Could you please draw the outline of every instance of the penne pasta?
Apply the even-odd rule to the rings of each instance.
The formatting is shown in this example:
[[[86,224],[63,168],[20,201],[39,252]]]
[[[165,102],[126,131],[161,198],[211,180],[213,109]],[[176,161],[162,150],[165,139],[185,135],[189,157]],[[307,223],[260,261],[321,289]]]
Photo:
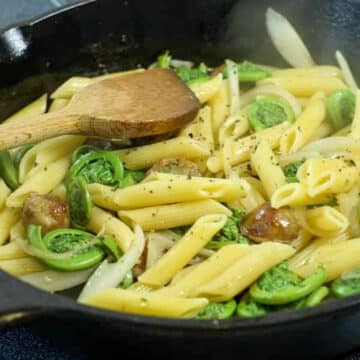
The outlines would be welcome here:
[[[342,80],[343,76],[341,70],[335,66],[331,66],[322,65],[318,66],[308,67],[297,68],[293,68],[274,70],[271,75],[276,78],[279,77],[281,78],[284,77],[336,77]]]
[[[151,231],[171,228],[189,225],[193,224],[196,220],[203,216],[211,214],[223,214],[229,216],[231,215],[231,211],[220,203],[214,200],[206,200],[194,201],[169,205],[158,206],[132,210],[123,210],[118,212],[119,217],[125,222],[130,225],[135,223],[140,225],[144,231]]]
[[[213,199],[223,202],[227,202],[239,199],[244,195],[243,184],[243,180],[238,180],[194,177],[188,178],[185,176],[176,175],[167,177],[165,173],[161,180],[155,180],[139,184],[123,189],[113,189],[110,187],[98,184],[90,184],[88,188],[93,201],[100,206],[110,210],[133,209],[142,207],[163,205],[175,203],[209,199]]]
[[[186,265],[225,224],[227,218],[225,215],[220,214],[216,215],[210,215],[204,216],[197,220],[194,224],[177,243],[148,270],[143,273],[138,279],[139,282],[148,286],[159,287],[168,283],[174,275]]]
[[[0,245],[4,244],[9,238],[11,229],[18,221],[20,219],[21,211],[22,210],[18,208],[6,207],[0,211]]]
[[[351,125],[350,136],[356,140],[359,140],[360,138],[360,89],[356,89],[355,92],[355,111],[353,120]]]
[[[12,260],[20,258],[25,258],[30,256],[22,250],[15,241],[11,241],[5,245],[0,246],[0,260]]]
[[[8,187],[2,178],[0,178],[0,210],[2,210],[5,206],[6,200],[9,195],[11,192],[10,188]]]
[[[20,258],[8,260],[0,260],[0,269],[12,275],[16,276],[20,276],[27,275],[32,273],[39,272],[47,270],[46,266],[34,258],[30,257],[26,257],[24,258]]]
[[[62,109],[66,106],[67,106],[70,100],[68,99],[62,98],[58,98],[53,100],[49,108],[49,112],[52,112],[57,111]]]
[[[177,137],[173,139],[149,145],[116,151],[115,152],[121,159],[126,167],[133,170],[148,168],[160,160],[164,159],[164,153],[167,158],[185,158],[191,160],[205,158],[209,156],[209,148],[200,142],[183,136],[181,137]]]
[[[207,102],[215,96],[219,91],[221,87],[223,81],[222,78],[222,74],[218,74],[218,75],[214,77],[207,81],[201,82],[194,82],[196,83],[190,85],[190,88],[199,100],[201,104],[203,104]]]
[[[199,312],[208,304],[208,300],[205,298],[188,299],[172,297],[164,297],[155,293],[146,293],[129,290],[115,289],[104,289],[84,301],[85,304],[115,311],[161,317],[170,317],[189,318],[193,317]]]
[[[321,94],[316,94],[311,100],[309,104],[297,120],[282,135],[280,139],[280,152],[284,154],[293,152],[297,151],[303,147],[311,138],[315,133],[325,118],[326,113],[324,96]]]
[[[268,242],[258,245],[253,245],[251,251],[246,256],[242,257],[221,274],[205,284],[199,287],[196,292],[196,296],[203,296],[217,302],[220,301],[227,301],[240,293],[256,280],[261,275],[270,268],[293,255],[295,251],[291,246],[273,242]]]
[[[129,227],[120,220],[114,216],[110,213],[103,210],[97,207],[93,207],[91,212],[91,216],[87,225],[87,229],[95,233],[99,233],[104,232],[105,235],[109,236],[114,239],[122,251],[125,252],[128,250],[135,237],[135,235]]]

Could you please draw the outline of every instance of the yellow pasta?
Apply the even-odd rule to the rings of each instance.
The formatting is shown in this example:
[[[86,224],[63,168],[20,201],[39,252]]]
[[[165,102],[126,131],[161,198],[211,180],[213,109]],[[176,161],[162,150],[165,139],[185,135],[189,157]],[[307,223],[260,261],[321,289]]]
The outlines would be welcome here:
[[[263,140],[268,142],[273,150],[278,147],[280,142],[280,138],[283,133],[291,124],[288,122],[283,122],[283,123],[256,133],[252,135],[242,138],[232,142],[231,151],[231,156],[229,160],[231,165],[236,165],[242,162],[249,160],[251,154],[254,150],[258,142]],[[215,173],[223,170],[224,165],[222,151],[218,150],[219,151],[215,151],[214,155],[210,157],[207,163],[208,168],[211,172]]]
[[[91,212],[91,216],[87,225],[87,229],[95,233],[99,233],[103,231],[105,235],[112,237],[117,243],[123,252],[125,252],[130,248],[131,243],[134,239],[135,235],[129,227],[117,218],[111,214],[97,207],[94,207]]]
[[[43,141],[36,145],[26,153],[21,162],[19,168],[19,179],[20,183],[24,183],[25,179],[30,177],[39,171],[43,171],[45,167],[65,156],[70,154],[78,147],[83,144],[86,138],[82,136],[65,135]]]
[[[230,104],[229,92],[226,80],[223,80],[219,89],[219,90],[214,97],[210,99],[208,103],[211,108],[212,118],[212,122],[214,134],[216,139],[220,128],[225,121],[229,114]]]
[[[158,287],[162,286],[168,283],[175,274],[178,271],[184,267],[206,244],[225,224],[227,217],[221,214],[216,215],[209,215],[199,218],[194,224],[177,243],[148,270],[139,277],[138,281],[146,285]]]
[[[285,154],[290,153],[297,151],[303,147],[311,138],[324,120],[326,113],[325,105],[325,101],[324,97],[320,94],[316,94],[311,100],[309,104],[300,116],[291,127],[284,132],[281,137],[280,142],[280,152]]]
[[[275,155],[272,150],[270,145],[265,141],[260,141],[254,152],[251,156],[251,165],[258,175],[262,183],[267,194],[268,198],[271,198],[272,194],[280,187],[286,183],[285,176],[281,168]]]
[[[9,260],[0,260],[0,269],[7,272],[12,275],[16,276],[20,276],[47,270],[46,266],[39,261],[34,258],[28,257],[24,257],[26,258],[21,258]]]
[[[188,299],[172,297],[166,297],[153,293],[147,293],[118,289],[105,289],[100,291],[91,297],[85,300],[85,304],[103,308],[110,310],[138,314],[165,317],[170,317],[189,318],[193,317],[199,312],[208,304],[208,300],[204,298]]]
[[[176,137],[176,138],[158,143],[133,148],[125,150],[114,151],[121,159],[126,167],[133,170],[148,168],[152,166],[155,163],[161,160],[166,156],[166,158],[185,158],[190,160],[208,157],[209,153],[209,149],[201,142],[185,137]]]
[[[157,290],[156,293],[166,296],[193,297],[196,293],[199,286],[203,285],[220,275],[241,258],[252,251],[252,246],[246,245],[229,245],[223,247],[208,259],[201,263],[191,267],[191,271],[185,271],[190,268],[184,268],[185,273],[181,278],[173,282],[168,286]]]
[[[0,245],[4,244],[8,239],[9,238],[11,229],[15,223],[17,223],[20,217],[21,213],[21,209],[18,208],[6,207],[0,211]]]
[[[310,255],[300,263],[292,263],[290,260],[289,268],[301,276],[305,277],[310,275],[320,265],[324,266],[327,274],[327,281],[330,281],[340,277],[343,272],[348,271],[360,266],[360,258],[353,255],[359,253],[360,249],[360,238],[348,240],[321,246],[312,251]]]
[[[30,256],[21,249],[15,241],[12,241],[5,245],[0,246],[0,260],[11,260],[21,258],[25,258]]]
[[[333,207],[327,206],[322,206],[313,209],[309,209],[306,214],[306,217],[309,225],[315,234],[323,233],[327,234],[332,233],[338,233],[343,232],[347,229],[349,225],[349,221],[346,217]]]
[[[212,300],[213,301],[227,301],[240,293],[255,281],[261,274],[277,264],[293,255],[295,251],[291,246],[273,242],[268,242],[258,245],[253,245],[251,251],[246,256],[242,257],[221,274],[205,284],[199,287],[196,292],[196,296],[203,296]]]
[[[4,208],[6,201],[7,198],[11,192],[10,188],[7,186],[3,179],[0,178],[0,210]]]
[[[280,87],[284,88],[294,95],[298,97],[308,97],[312,96],[318,92],[323,92],[327,95],[336,90],[347,88],[343,81],[335,77],[320,77],[306,76],[290,77],[284,76],[286,77],[271,77],[261,81],[258,83],[259,85],[272,84],[276,85]]]
[[[182,202],[210,199],[227,202],[239,199],[244,195],[243,186],[243,181],[239,180],[222,179],[199,177],[188,178],[185,176],[178,176],[174,175],[157,180],[137,184],[127,188],[115,190],[110,187],[98,184],[90,184],[88,188],[92,198],[95,203],[100,206],[112,210],[131,209],[150,206],[154,206]]]
[[[307,159],[299,169],[297,175],[301,183],[305,184],[308,193],[311,197],[315,197],[319,195],[337,193],[349,191],[359,179],[358,172],[356,167],[348,165],[345,161],[336,159]]]
[[[69,99],[58,98],[54,100],[53,100],[50,106],[49,111],[50,112],[52,112],[57,111],[62,109],[69,104]]]
[[[47,95],[45,94],[40,97],[14,114],[3,121],[3,123],[7,123],[12,121],[24,119],[28,118],[45,113],[47,105]]]
[[[38,171],[32,176],[26,179],[26,181],[7,198],[6,203],[7,207],[22,207],[27,197],[33,192],[40,194],[47,194],[63,181],[69,167],[70,163],[69,157],[65,157],[48,165],[42,169]]]
[[[278,77],[282,78],[283,77],[335,77],[342,79],[343,77],[341,71],[338,67],[332,66],[328,66],[318,66],[299,68],[293,68],[276,70],[272,72],[272,76],[276,78]]]
[[[209,150],[214,149],[214,136],[212,127],[211,114],[211,108],[208,106],[204,106],[199,112],[195,119],[187,125],[180,131],[179,136],[184,136],[189,137],[202,143],[206,145]]]
[[[149,207],[133,210],[123,210],[118,212],[119,217],[125,222],[130,225],[134,223],[139,224],[144,231],[148,231],[166,229],[193,224],[197,219],[205,215],[214,214],[223,214],[229,216],[231,215],[231,211],[220,203],[211,199],[209,200],[204,200],[167,205],[153,207]]]
[[[329,201],[330,197],[326,194],[313,197],[310,196],[305,185],[300,183],[289,183],[282,186],[275,191],[271,198],[271,206],[276,209],[286,206],[291,206],[295,207],[300,206],[317,205],[325,203]]]
[[[190,87],[193,92],[199,100],[202,105],[214,97],[218,92],[223,82],[221,73],[220,75],[219,73],[218,75],[214,77],[207,81],[201,82],[194,82],[196,83],[190,85]]]

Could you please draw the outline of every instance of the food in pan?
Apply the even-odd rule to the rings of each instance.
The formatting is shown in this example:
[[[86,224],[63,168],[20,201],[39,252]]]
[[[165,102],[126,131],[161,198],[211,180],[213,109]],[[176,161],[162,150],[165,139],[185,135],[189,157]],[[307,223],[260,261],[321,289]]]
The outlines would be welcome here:
[[[278,69],[244,60],[238,63],[227,59],[223,65],[215,67],[172,59],[169,51],[164,52],[152,66],[172,69],[192,90],[203,105],[196,118],[177,133],[168,135],[166,139],[152,138],[142,140],[94,139],[71,135],[57,137],[29,146],[0,152],[0,268],[35,286],[53,292],[80,286],[79,302],[111,310],[154,316],[206,319],[261,316],[274,312],[313,307],[331,297],[345,297],[360,293],[360,257],[355,256],[360,249],[360,178],[360,92],[343,55],[337,51],[338,66],[316,65],[299,36],[285,18],[269,8],[266,18],[269,34],[276,48],[292,68]],[[68,80],[51,95],[50,111],[59,111],[75,93],[99,78],[74,77]],[[17,119],[45,112],[46,97],[42,97],[17,114]]]

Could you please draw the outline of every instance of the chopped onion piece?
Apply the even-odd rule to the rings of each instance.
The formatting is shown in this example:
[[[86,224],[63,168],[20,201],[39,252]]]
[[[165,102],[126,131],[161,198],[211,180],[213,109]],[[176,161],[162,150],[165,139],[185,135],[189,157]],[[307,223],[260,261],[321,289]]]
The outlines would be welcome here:
[[[135,237],[128,251],[115,263],[109,263],[107,259],[103,261],[89,279],[82,291],[78,299],[79,301],[83,301],[88,297],[93,295],[99,291],[108,288],[115,288],[122,281],[124,277],[133,267],[138,261],[143,252],[145,245],[145,238],[142,230],[140,226],[136,225],[134,229],[135,233]]]
[[[350,87],[351,90],[355,92],[358,88],[358,87],[355,80],[349,65],[347,61],[343,55],[338,49],[335,54],[338,63],[340,68],[341,68],[346,84]]]
[[[309,67],[314,65],[315,63],[304,43],[294,28],[284,16],[270,8],[268,8],[266,14],[266,24],[268,33],[275,47],[283,58],[291,65],[294,67]]]
[[[239,84],[238,69],[238,65],[234,62],[230,60],[226,60],[226,64],[228,77],[228,81],[230,98],[230,115],[232,115],[236,113],[240,106],[240,99]]]
[[[242,108],[254,101],[255,101],[258,96],[265,95],[274,95],[286,101],[291,107],[296,117],[298,117],[301,113],[301,106],[299,102],[290,92],[285,89],[275,85],[262,85],[264,86],[259,86],[243,94],[240,99],[240,108]]]
[[[89,277],[93,271],[94,267],[83,270],[71,272],[67,272],[53,271],[52,270],[34,273],[19,277],[20,279],[29,284],[33,286],[47,291],[52,292],[60,291],[72,288],[85,282]]]

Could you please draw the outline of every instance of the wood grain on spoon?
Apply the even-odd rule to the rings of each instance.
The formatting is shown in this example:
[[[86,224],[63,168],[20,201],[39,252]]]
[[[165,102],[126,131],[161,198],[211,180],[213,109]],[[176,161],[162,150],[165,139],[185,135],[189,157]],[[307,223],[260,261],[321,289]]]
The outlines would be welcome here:
[[[29,143],[34,143],[55,136],[67,134],[73,134],[117,138],[134,138],[165,133],[178,129],[193,119],[196,115],[200,107],[199,101],[191,91],[172,71],[164,69],[153,69],[145,71],[100,81],[86,87],[74,96],[67,107],[60,111],[12,122],[8,124],[0,125],[0,149],[5,149]]]

